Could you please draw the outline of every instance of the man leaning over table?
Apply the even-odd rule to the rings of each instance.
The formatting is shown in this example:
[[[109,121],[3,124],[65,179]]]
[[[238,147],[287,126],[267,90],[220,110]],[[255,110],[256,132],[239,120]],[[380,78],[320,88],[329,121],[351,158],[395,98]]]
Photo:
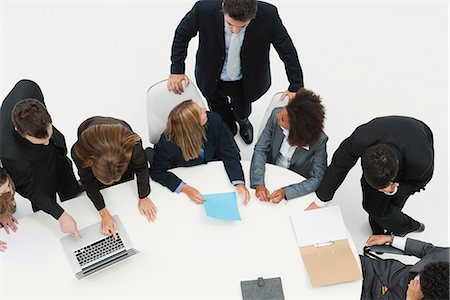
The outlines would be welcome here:
[[[369,215],[369,222],[373,234],[392,233],[399,236],[403,236],[411,232],[422,232],[426,226],[402,212],[404,206],[410,195],[423,190],[432,177],[434,168],[433,134],[429,127],[422,121],[407,116],[387,116],[373,119],[369,122],[360,126],[347,138],[340,145],[334,154],[332,160],[316,193],[318,199],[309,205],[307,209],[311,209],[326,205],[331,200],[348,173],[360,158],[363,172],[361,183],[363,197],[362,201],[363,207]]]
[[[16,187],[16,191],[22,196],[30,200],[33,211],[43,210],[58,221],[62,232],[78,236],[79,234],[75,220],[57,203],[56,198],[57,192],[61,201],[70,199],[80,194],[84,190],[78,183],[73,172],[72,163],[67,156],[67,149],[64,136],[53,126],[52,121],[44,102],[44,97],[40,88],[35,82],[28,80],[20,80],[6,97],[2,104],[0,111],[0,158],[4,167],[12,178]]]

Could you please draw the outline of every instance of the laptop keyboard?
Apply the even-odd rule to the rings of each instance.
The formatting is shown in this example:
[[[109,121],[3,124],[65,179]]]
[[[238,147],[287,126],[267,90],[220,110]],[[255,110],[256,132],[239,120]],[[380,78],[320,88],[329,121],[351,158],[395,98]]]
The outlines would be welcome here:
[[[117,231],[117,240],[112,236],[105,237],[105,238],[96,242],[74,251],[76,257],[78,262],[81,267],[92,262],[102,258],[125,247],[120,236]]]

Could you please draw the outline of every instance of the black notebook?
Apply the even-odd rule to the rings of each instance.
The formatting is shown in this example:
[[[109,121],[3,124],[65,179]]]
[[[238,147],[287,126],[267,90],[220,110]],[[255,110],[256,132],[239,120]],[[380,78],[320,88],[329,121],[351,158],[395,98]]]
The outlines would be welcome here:
[[[281,277],[265,279],[261,277],[256,280],[244,281],[241,282],[241,287],[243,300],[284,300],[284,298],[281,281]]]

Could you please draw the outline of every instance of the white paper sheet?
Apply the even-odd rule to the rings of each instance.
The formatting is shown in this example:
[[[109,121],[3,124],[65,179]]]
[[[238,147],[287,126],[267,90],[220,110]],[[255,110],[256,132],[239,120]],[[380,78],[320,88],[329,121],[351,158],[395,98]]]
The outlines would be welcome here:
[[[317,244],[321,244],[343,239],[347,239],[347,231],[339,206],[337,205],[323,208],[300,212],[291,216],[291,220],[299,247],[309,246]]]

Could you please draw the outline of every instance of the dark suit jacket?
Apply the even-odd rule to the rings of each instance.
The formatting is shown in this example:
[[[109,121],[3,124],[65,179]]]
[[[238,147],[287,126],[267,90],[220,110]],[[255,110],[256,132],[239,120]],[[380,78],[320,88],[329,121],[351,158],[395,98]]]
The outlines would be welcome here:
[[[363,285],[363,291],[361,299],[379,299],[380,284],[376,282],[380,280],[390,289],[384,298],[391,299],[406,299],[407,286],[410,280],[414,278],[427,264],[435,262],[449,262],[450,249],[447,247],[438,247],[428,243],[412,239],[407,239],[404,254],[421,258],[415,265],[406,265],[397,260],[391,259],[381,260],[377,260],[364,256],[360,256],[364,276]]]
[[[229,131],[218,114],[211,112],[207,112],[208,121],[206,125],[206,137],[207,139],[204,143],[204,156],[188,161],[184,160],[180,147],[171,141],[163,134],[154,149],[155,153],[150,169],[150,175],[153,180],[167,187],[174,192],[183,180],[167,170],[178,167],[187,167],[196,165],[205,164],[212,160],[222,160],[230,181],[240,180],[244,182],[244,177],[240,160],[240,156],[236,149]]]
[[[432,133],[426,124],[419,120],[413,118],[401,116],[388,116],[374,119],[367,123],[360,126],[353,132],[351,136],[344,140],[334,154],[331,163],[326,172],[321,184],[316,192],[319,199],[323,201],[330,201],[350,170],[362,155],[366,149],[374,145],[383,143],[392,146],[397,153],[399,160],[399,170],[397,176],[394,181],[399,183],[399,187],[396,195],[385,197],[407,196],[424,189],[425,185],[431,180],[434,168],[434,160],[433,137]],[[388,204],[372,203],[371,199],[366,199],[365,208],[370,214],[381,215]]]
[[[14,87],[4,100],[1,107],[0,114],[0,158],[3,165],[10,175],[16,186],[16,191],[22,196],[30,200],[34,209],[40,209],[58,219],[64,211],[62,207],[56,202],[56,190],[54,184],[55,179],[50,176],[42,176],[44,166],[48,163],[46,159],[49,151],[53,151],[52,146],[61,155],[67,155],[67,150],[64,136],[53,125],[53,134],[49,146],[33,144],[18,134],[14,127],[12,120],[11,113],[15,105],[22,100],[29,98],[35,99],[39,101],[45,106],[44,97],[40,88],[35,82],[28,80],[20,80]]]
[[[287,200],[305,195],[315,191],[318,187],[326,170],[327,164],[327,158],[326,145],[328,138],[323,132],[318,140],[309,145],[309,150],[299,147],[295,151],[292,157],[289,169],[301,175],[306,178],[304,181],[284,187],[283,188]],[[276,115],[281,112],[282,108],[280,107],[274,109],[266,124],[264,129],[256,144],[252,158],[250,170],[250,181],[252,189],[257,185],[264,184],[265,162],[275,164],[283,141],[285,137],[281,128],[278,124]]]
[[[127,128],[131,134],[133,132],[129,124],[124,121],[110,117],[95,116],[86,120],[79,126],[77,135],[78,139],[72,148],[71,153],[73,159],[78,168],[78,172],[81,181],[86,190],[88,197],[89,197],[98,211],[105,207],[105,203],[103,197],[100,192],[100,188],[106,187],[102,183],[97,180],[92,171],[91,167],[83,167],[83,162],[75,153],[75,149],[80,142],[80,136],[84,130],[92,126],[106,124],[120,124]],[[137,185],[139,197],[141,199],[147,197],[150,192],[150,188],[148,168],[145,152],[142,145],[142,141],[133,146],[132,154],[128,168],[125,174],[132,173],[136,173],[137,177]]]
[[[254,101],[261,97],[270,87],[271,81],[269,62],[269,50],[272,43],[284,63],[290,85],[289,90],[294,92],[303,86],[303,76],[296,50],[278,14],[276,7],[259,0],[256,17],[252,20],[246,29],[245,36],[241,50],[241,66],[243,76],[242,80],[245,97],[248,101]],[[182,20],[176,30],[172,46],[171,69],[172,74],[185,74],[185,63],[189,41],[199,32],[199,46],[196,57],[195,73],[198,85],[204,96],[208,99],[213,95],[220,77],[225,58],[224,17],[222,10],[222,1],[216,0],[198,1],[192,9]]]

